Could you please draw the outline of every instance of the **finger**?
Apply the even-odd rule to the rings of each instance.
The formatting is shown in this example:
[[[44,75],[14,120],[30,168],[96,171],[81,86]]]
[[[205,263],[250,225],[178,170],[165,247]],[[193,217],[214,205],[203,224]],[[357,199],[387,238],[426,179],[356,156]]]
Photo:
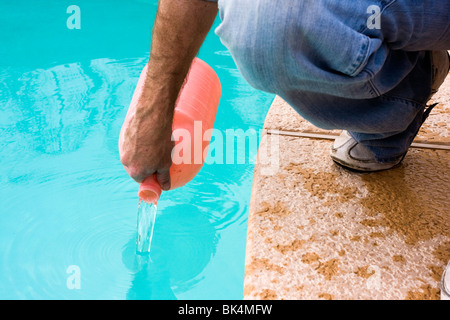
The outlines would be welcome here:
[[[148,170],[137,170],[135,167],[131,168],[124,166],[125,170],[132,179],[138,183],[142,183],[145,178],[153,174],[155,172]]]
[[[145,180],[146,176],[144,175],[130,175],[131,178],[136,182],[140,184],[141,183]]]
[[[156,177],[158,182],[161,186],[162,190],[166,190],[165,191],[169,190],[171,186],[170,176],[170,172],[169,170],[165,170],[163,171],[159,171],[156,173]]]

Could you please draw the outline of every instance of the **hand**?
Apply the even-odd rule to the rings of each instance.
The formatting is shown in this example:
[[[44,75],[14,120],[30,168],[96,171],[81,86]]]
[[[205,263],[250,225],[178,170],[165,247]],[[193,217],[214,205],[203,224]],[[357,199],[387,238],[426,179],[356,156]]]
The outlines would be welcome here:
[[[174,99],[169,99],[163,94],[158,93],[159,90],[152,91],[150,87],[144,85],[142,89],[138,94],[135,104],[131,106],[132,110],[128,120],[129,124],[123,138],[121,157],[121,161],[127,172],[135,181],[139,183],[152,174],[156,174],[156,177],[163,190],[170,190],[170,175],[169,170],[172,163],[171,154],[174,144],[171,138],[172,132],[173,110],[173,106],[166,102]]]

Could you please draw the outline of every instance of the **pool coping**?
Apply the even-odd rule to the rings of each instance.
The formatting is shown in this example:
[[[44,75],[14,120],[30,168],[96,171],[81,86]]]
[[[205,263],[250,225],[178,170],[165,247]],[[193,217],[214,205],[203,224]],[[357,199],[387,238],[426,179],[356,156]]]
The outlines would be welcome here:
[[[447,128],[450,118],[450,76],[432,101],[438,103],[416,138],[402,165],[395,169],[375,174],[357,174],[335,165],[328,156],[333,139],[341,132],[337,130],[327,131],[317,128],[300,117],[287,103],[277,96],[272,104],[264,124],[262,138],[255,167],[249,213],[243,299],[281,300],[316,299],[439,299],[439,280],[444,268],[450,258],[450,215],[447,211],[450,202],[440,190],[450,190],[450,183],[445,177],[450,175],[450,136]]]

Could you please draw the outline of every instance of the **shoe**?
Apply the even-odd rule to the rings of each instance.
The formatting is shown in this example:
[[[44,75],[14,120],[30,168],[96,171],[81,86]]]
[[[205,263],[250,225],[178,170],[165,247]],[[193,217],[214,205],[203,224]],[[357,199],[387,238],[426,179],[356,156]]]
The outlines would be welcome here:
[[[444,270],[444,271],[442,275],[441,282],[441,300],[450,300],[450,261]]]
[[[450,71],[450,54],[446,51],[432,51],[432,63],[433,75],[432,92],[432,96],[437,93],[440,86],[442,85]]]
[[[347,131],[343,131],[341,135],[336,139],[332,147],[330,156],[334,162],[349,169],[365,172],[373,172],[391,169],[401,163],[407,153],[393,161],[380,163],[376,159],[373,153],[365,147],[353,139]],[[450,70],[450,54],[446,51],[431,51],[432,59],[433,77],[432,90],[432,94],[430,98],[436,93],[445,80]],[[422,123],[426,120],[431,111],[436,104],[428,107],[424,112]]]
[[[353,139],[347,131],[343,131],[339,137],[335,141],[331,150],[330,156],[334,162],[345,167],[356,171],[367,172],[373,172],[391,169],[399,164],[403,159],[403,155],[394,161],[381,163],[376,160],[373,153],[362,145]]]

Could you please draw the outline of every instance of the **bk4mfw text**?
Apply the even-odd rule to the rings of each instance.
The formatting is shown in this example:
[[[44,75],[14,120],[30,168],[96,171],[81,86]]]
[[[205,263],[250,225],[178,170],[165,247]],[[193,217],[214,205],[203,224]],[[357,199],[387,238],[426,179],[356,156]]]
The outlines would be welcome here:
[[[262,315],[266,314],[270,314],[272,310],[272,305],[229,305],[225,304],[220,308],[210,307],[194,306],[190,306],[187,304],[184,306],[179,307],[178,314],[181,315],[202,315],[208,318],[208,317],[214,313],[225,315],[231,315],[235,314],[244,315],[244,314],[251,315],[261,314]]]

